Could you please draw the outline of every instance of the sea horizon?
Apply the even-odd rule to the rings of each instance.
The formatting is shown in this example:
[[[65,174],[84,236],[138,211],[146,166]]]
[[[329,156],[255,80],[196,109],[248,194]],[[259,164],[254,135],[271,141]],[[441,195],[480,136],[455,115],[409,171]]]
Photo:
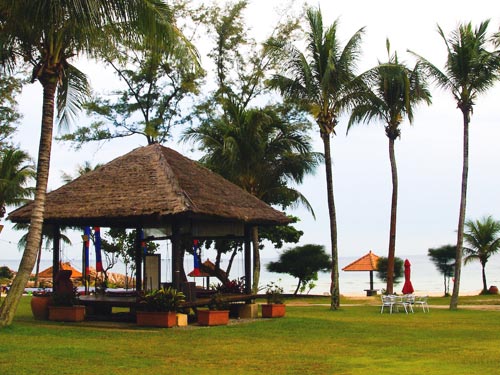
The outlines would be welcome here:
[[[411,266],[411,279],[416,295],[444,295],[444,278],[438,271],[427,255],[408,255],[399,257],[410,260]],[[339,257],[339,279],[340,293],[344,295],[357,296],[366,295],[365,289],[369,289],[369,272],[348,272],[340,270],[359,257]],[[462,266],[462,275],[460,283],[460,295],[478,294],[482,289],[481,267],[479,261]],[[285,293],[294,293],[298,280],[287,274],[280,274],[268,272],[266,268],[267,263],[278,260],[274,258],[261,258],[262,265],[259,285],[262,290],[270,282],[276,282],[283,287]],[[488,287],[495,285],[500,287],[500,257],[492,256],[486,266],[486,274]],[[328,295],[330,290],[330,273],[318,273],[318,280],[314,282],[316,286],[307,294],[320,295]],[[162,256],[161,263],[161,282],[171,282],[171,260]],[[230,272],[230,279],[237,279],[245,275],[243,262],[236,260]],[[0,266],[6,266],[17,272],[21,258],[0,260]],[[109,272],[125,274],[125,265],[119,261]],[[68,261],[78,270],[82,270],[82,260],[77,258],[71,259],[62,259],[62,261]],[[186,255],[184,265],[187,274],[193,269],[193,258]],[[385,283],[379,280],[374,271],[374,289],[380,291],[385,288]],[[52,259],[42,259],[40,263],[40,271],[52,266]],[[188,277],[189,281],[193,281],[200,285],[206,284],[206,279]],[[394,292],[400,293],[404,282],[404,278],[394,286]],[[215,285],[219,282],[216,278],[211,278],[210,283]],[[450,281],[450,294],[453,287],[453,281]],[[95,267],[95,260],[91,260],[91,266]],[[222,268],[226,268],[226,263],[223,259]]]

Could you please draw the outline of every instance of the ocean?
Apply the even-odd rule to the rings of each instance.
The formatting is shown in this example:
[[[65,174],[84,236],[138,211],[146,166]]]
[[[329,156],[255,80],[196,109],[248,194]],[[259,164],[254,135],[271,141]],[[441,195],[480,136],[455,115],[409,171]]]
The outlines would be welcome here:
[[[444,283],[442,275],[438,272],[433,264],[426,255],[410,255],[399,257],[410,260],[411,266],[411,280],[417,295],[442,295],[444,291]],[[365,295],[364,289],[369,289],[369,272],[351,272],[341,271],[341,269],[360,257],[339,257],[339,265],[340,293],[344,295],[357,296]],[[482,290],[481,268],[479,262],[474,262],[462,267],[462,274],[460,288],[460,295],[477,294]],[[265,266],[268,262],[277,260],[272,258],[262,258],[260,285],[263,289],[271,281],[276,282],[283,287],[285,293],[293,293],[297,285],[297,280],[289,275],[272,273],[268,272]],[[500,255],[493,255],[486,265],[486,274],[488,286],[495,285],[500,287]],[[330,282],[330,273],[320,273],[314,287],[308,294],[329,294]],[[161,278],[163,282],[171,281],[171,261],[167,254],[162,254],[161,271]],[[231,280],[244,276],[244,266],[242,257],[237,257],[234,261],[230,275]],[[7,266],[11,269],[17,271],[21,259],[10,259],[8,260],[0,260],[0,266]],[[189,256],[185,256],[185,272],[190,272],[193,268],[193,259]],[[118,263],[109,271],[120,273],[125,273],[125,267],[122,263]],[[385,284],[378,279],[374,272],[374,288],[380,290],[385,288]],[[61,259],[65,261],[70,261],[75,268],[82,270],[81,259]],[[46,258],[41,260],[40,271],[52,265],[51,259]],[[188,278],[202,286],[206,278]],[[404,282],[404,278],[394,289],[399,294]],[[210,283],[218,283],[217,279],[211,278]],[[226,268],[224,262],[221,267]],[[453,287],[451,282],[450,293]],[[95,261],[90,264],[95,266]]]

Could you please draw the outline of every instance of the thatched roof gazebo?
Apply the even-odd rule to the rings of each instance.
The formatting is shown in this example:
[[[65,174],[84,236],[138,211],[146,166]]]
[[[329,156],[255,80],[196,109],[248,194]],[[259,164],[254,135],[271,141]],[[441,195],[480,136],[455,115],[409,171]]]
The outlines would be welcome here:
[[[53,224],[59,233],[59,226],[93,226],[141,229],[146,228],[161,228],[172,244],[173,254],[172,258],[173,282],[175,286],[179,284],[181,237],[204,239],[209,238],[242,238],[245,243],[245,273],[248,293],[251,285],[251,262],[250,237],[251,227],[257,225],[284,225],[290,222],[286,215],[276,210],[227,180],[173,150],[157,144],[138,148],[102,166],[47,194],[44,219],[44,224]],[[29,223],[33,204],[28,204],[10,213],[8,219],[14,222]],[[136,242],[137,288],[141,288],[142,280],[141,270],[142,258],[139,237]],[[59,264],[59,241],[54,241],[54,271]]]

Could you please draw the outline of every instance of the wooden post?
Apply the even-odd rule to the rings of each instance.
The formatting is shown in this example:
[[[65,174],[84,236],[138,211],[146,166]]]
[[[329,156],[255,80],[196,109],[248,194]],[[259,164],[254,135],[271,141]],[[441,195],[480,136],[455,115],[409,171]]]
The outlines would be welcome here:
[[[172,243],[172,283],[175,289],[179,291],[180,289],[180,259],[179,254],[181,245],[180,228],[178,224],[175,221],[172,225],[172,235],[171,239]]]
[[[142,289],[142,256],[143,258],[142,249],[141,243],[142,241],[142,235],[141,237],[142,229],[140,228],[136,228],[135,249],[135,253],[136,275],[136,291],[141,291]]]
[[[59,271],[60,267],[60,227],[56,224],[55,223],[53,230],[53,279],[52,277],[53,284],[53,288],[55,288],[56,283],[55,283],[57,275]]]
[[[370,271],[370,290],[373,290],[374,289],[373,284],[373,271]]]
[[[244,235],[244,258],[245,280],[245,294],[252,294],[252,278],[251,255],[251,227],[245,224]]]

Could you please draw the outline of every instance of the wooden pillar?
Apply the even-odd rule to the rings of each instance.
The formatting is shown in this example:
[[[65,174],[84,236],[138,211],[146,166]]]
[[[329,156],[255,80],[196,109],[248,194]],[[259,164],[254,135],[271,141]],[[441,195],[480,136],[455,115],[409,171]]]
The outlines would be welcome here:
[[[60,229],[59,225],[55,224],[53,230],[53,276],[52,280],[53,282],[53,287],[55,287],[55,280],[60,268],[60,237],[61,237],[60,233]]]
[[[142,258],[143,260],[142,248],[141,244],[143,239],[142,238],[142,229],[140,228],[136,228],[135,249],[135,253],[136,275],[136,291],[141,291],[142,289]]]
[[[245,281],[245,294],[252,294],[252,268],[251,255],[252,251],[251,240],[251,227],[245,224],[244,235],[244,259]]]
[[[172,282],[173,286],[176,290],[180,290],[180,269],[181,271],[180,262],[180,256],[179,256],[181,249],[181,244],[180,227],[175,221],[172,225],[172,235],[171,239],[172,243]]]
[[[374,282],[373,277],[373,271],[370,271],[370,290],[373,290],[374,289],[373,282]]]

